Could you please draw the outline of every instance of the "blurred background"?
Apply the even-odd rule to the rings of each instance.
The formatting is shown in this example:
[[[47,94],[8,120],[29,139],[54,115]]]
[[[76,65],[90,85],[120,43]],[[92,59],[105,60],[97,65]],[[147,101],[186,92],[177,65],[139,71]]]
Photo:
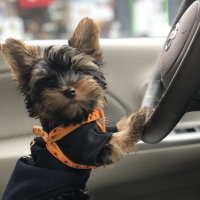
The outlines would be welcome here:
[[[79,21],[83,18],[88,16],[94,19],[101,28],[101,38],[118,38],[141,37],[165,37],[169,30],[179,6],[182,0],[104,0],[0,0],[0,40],[5,40],[6,38],[13,37],[17,39],[30,40],[61,39],[68,39],[72,34],[74,29]]]

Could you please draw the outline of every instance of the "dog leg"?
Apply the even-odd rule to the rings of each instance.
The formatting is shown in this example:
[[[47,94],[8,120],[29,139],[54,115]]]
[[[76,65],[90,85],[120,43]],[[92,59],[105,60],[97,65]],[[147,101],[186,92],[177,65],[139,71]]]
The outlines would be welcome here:
[[[103,165],[113,164],[114,163],[118,161],[122,158],[124,154],[126,154],[131,151],[136,151],[136,149],[135,144],[140,140],[143,129],[145,124],[152,113],[153,109],[149,107],[143,107],[129,116],[120,120],[117,125],[119,132],[113,133],[111,140],[106,144],[104,148],[102,153],[101,153]]]

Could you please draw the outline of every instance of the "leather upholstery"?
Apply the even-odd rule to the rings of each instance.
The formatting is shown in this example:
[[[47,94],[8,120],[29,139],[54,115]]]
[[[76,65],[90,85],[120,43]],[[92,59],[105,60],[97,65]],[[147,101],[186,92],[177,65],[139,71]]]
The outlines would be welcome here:
[[[163,48],[158,59],[156,71],[145,94],[142,106],[154,106],[155,111],[150,118],[147,123],[143,133],[142,140],[148,143],[155,143],[160,141],[169,134],[185,113],[190,110],[190,106],[200,87],[200,81],[199,77],[200,71],[199,47],[200,37],[200,5],[199,1],[195,1],[193,4],[183,3],[179,13]],[[171,46],[166,51],[166,44],[177,22],[180,22],[180,26],[177,34],[173,40]],[[185,6],[189,5],[192,5],[187,10]],[[185,12],[182,17],[180,13],[186,10]],[[182,36],[186,33],[186,37]]]

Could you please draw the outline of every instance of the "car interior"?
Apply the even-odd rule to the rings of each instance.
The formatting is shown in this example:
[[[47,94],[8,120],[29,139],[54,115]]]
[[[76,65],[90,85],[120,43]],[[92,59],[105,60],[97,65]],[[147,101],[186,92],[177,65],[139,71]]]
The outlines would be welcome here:
[[[128,154],[118,163],[110,167],[103,167],[92,171],[87,187],[96,200],[107,200],[112,198],[116,200],[178,200],[200,200],[200,111],[200,100],[199,96],[200,80],[199,76],[200,72],[199,46],[200,42],[200,0],[183,0],[173,23],[168,38],[152,38],[148,37],[136,38],[108,39],[101,39],[100,41],[105,63],[104,69],[108,84],[106,98],[108,104],[105,108],[106,124],[113,125],[123,117],[144,106],[152,106],[155,110],[147,122],[141,140],[137,145],[137,152]],[[34,137],[31,132],[33,127],[40,122],[29,117],[24,105],[24,98],[17,89],[8,66],[0,54],[0,199],[2,195],[17,160],[21,157],[30,154],[30,142]],[[39,46],[43,49],[51,45],[60,45],[67,44],[67,40],[33,40],[26,43]]]

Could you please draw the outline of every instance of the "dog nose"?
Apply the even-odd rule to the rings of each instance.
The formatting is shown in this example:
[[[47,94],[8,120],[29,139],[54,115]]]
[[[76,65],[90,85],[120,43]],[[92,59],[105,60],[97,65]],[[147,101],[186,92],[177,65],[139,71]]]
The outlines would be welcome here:
[[[73,88],[68,88],[67,90],[63,91],[63,93],[67,98],[71,98],[71,99],[75,97],[76,95],[76,90]]]

